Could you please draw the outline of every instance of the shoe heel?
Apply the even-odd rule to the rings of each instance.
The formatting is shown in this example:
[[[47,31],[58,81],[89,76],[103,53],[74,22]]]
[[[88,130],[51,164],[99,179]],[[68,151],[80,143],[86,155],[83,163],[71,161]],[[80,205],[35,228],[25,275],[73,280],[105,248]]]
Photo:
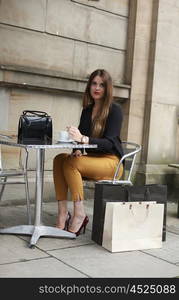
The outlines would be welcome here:
[[[86,226],[87,225],[84,225],[83,230],[83,234],[85,234]]]
[[[65,226],[64,230],[68,231],[69,224],[71,219],[71,215],[69,211],[67,217],[65,224]]]
[[[83,235],[85,232],[86,226],[89,221],[89,217],[88,219],[87,215],[84,219],[82,224],[79,230],[78,231],[77,233],[76,231],[76,236],[80,235],[82,228],[83,230]]]
[[[84,225],[83,234],[85,234],[86,227],[89,221],[89,219],[87,215],[84,220]]]

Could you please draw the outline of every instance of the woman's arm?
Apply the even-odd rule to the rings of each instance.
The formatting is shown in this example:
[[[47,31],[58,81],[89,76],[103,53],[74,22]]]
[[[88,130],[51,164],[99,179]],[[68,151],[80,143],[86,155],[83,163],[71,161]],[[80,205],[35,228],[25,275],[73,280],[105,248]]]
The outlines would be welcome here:
[[[99,147],[95,150],[102,152],[110,152],[114,145],[113,140],[117,138],[118,139],[119,138],[122,125],[123,117],[122,111],[120,106],[116,104],[113,104],[106,122],[106,124],[103,136],[102,138],[95,138],[89,137],[89,144],[97,144],[98,146]]]
[[[95,149],[95,152],[101,152],[105,153],[110,152],[114,145],[113,140],[117,138],[118,139],[119,138],[122,124],[123,116],[121,108],[118,104],[113,104],[110,110],[108,118],[107,118],[104,132],[103,137],[99,138],[94,138],[90,136],[91,112],[90,114],[89,110],[84,109],[81,115],[79,127],[77,128],[73,126],[69,126],[68,130],[71,136],[75,141],[85,143],[93,144],[97,144],[97,149]]]

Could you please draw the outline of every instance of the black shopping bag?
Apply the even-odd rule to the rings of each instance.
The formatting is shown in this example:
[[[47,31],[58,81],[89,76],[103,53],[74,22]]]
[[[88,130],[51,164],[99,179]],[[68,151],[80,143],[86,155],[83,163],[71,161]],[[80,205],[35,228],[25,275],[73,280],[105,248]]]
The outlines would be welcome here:
[[[139,186],[127,186],[114,184],[110,183],[105,183],[99,182],[95,184],[94,203],[93,215],[92,232],[92,240],[96,242],[97,244],[102,245],[103,230],[104,224],[104,218],[105,214],[106,202],[118,202],[135,201],[139,202],[144,201],[156,201],[156,203],[163,203],[164,205],[163,231],[162,237],[162,241],[166,241],[166,223],[167,201],[167,186],[165,185],[155,184]]]

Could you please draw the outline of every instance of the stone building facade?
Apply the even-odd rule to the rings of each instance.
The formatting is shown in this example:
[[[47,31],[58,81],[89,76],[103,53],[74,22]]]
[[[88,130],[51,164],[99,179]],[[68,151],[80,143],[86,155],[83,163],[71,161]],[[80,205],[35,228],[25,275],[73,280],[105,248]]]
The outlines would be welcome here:
[[[177,162],[179,158],[179,133],[178,118],[179,96],[179,43],[177,43],[179,34],[179,0],[57,0],[0,0],[0,132],[17,134],[18,118],[24,109],[47,111],[53,118],[53,137],[56,138],[58,131],[70,124],[77,126],[81,111],[82,97],[87,79],[90,73],[97,68],[107,69],[113,77],[114,93],[115,100],[121,103],[124,114],[124,119],[122,131],[122,139],[135,142],[143,146],[136,167],[136,182],[141,184],[148,183],[167,183],[170,187],[177,185],[177,171],[169,168],[168,163]],[[50,187],[53,191],[51,174],[53,157],[57,153],[53,150],[46,153],[45,169],[50,171],[46,177]],[[29,167],[32,172],[32,182],[35,162],[34,154],[32,153]]]

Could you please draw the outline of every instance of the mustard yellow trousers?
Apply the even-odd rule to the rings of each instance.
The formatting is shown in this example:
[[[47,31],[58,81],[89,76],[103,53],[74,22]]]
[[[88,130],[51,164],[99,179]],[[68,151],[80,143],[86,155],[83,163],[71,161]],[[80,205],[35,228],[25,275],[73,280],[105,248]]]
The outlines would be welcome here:
[[[53,166],[53,173],[56,196],[56,200],[67,200],[68,187],[72,195],[71,196],[73,201],[80,200],[84,200],[83,183],[83,177],[91,179],[96,180],[112,179],[114,175],[119,159],[116,155],[84,155],[79,157],[71,156],[70,154],[62,153],[54,157]],[[123,166],[120,167],[118,179],[122,176],[123,170]]]

